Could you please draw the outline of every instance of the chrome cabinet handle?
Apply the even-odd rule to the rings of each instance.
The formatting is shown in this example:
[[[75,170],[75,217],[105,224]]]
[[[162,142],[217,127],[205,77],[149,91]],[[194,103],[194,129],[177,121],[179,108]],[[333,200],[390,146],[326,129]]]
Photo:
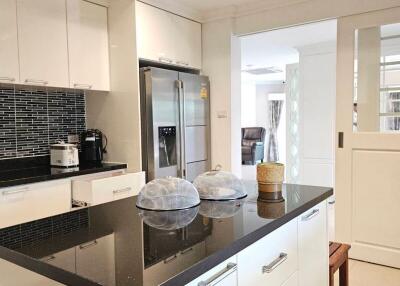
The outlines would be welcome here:
[[[86,249],[92,246],[94,246],[98,244],[97,240],[95,240],[84,244],[81,244],[79,247],[81,250]]]
[[[193,249],[192,247],[189,248],[182,251],[181,252],[182,255],[186,254],[194,250]]]
[[[83,84],[75,83],[74,86],[74,88],[90,89],[92,89],[92,85],[88,84]]]
[[[173,63],[173,60],[169,58],[165,57],[159,57],[159,61],[162,62],[169,63]]]
[[[24,188],[15,190],[3,191],[2,193],[4,196],[16,194],[20,193],[24,193],[30,190],[28,189],[30,188],[26,187]]]
[[[15,80],[15,78],[9,77],[0,77],[0,81],[5,81],[14,82]]]
[[[178,257],[176,253],[175,255],[171,256],[172,257],[167,258],[164,260],[164,264],[166,264],[174,260]]]
[[[319,209],[314,209],[312,212],[302,217],[302,221],[306,221],[310,220],[315,217],[319,214]]]
[[[215,282],[218,280],[222,279],[227,276],[233,272],[237,270],[237,264],[231,262],[229,263],[228,263],[226,267],[208,279],[204,281],[199,282],[198,285],[199,286],[206,286],[211,285],[211,283]]]
[[[114,190],[113,193],[114,194],[122,193],[124,192],[128,192],[132,190],[132,188],[130,187],[126,187],[126,188]]]
[[[50,256],[45,257],[41,259],[42,261],[47,262],[54,260],[56,257],[54,255],[50,255]]]
[[[48,83],[48,81],[43,80],[27,79],[26,78],[25,83],[39,84],[43,85],[47,85]]]
[[[286,260],[288,256],[288,254],[284,253],[280,253],[279,257],[274,260],[269,264],[265,266],[262,267],[262,273],[270,273]]]

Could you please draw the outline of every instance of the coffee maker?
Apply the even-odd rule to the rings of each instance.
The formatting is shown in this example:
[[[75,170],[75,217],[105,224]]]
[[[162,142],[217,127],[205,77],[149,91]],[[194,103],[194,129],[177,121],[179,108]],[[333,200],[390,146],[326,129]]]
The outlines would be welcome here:
[[[105,135],[101,131],[97,129],[89,129],[81,133],[81,161],[89,163],[101,163],[103,160],[103,154],[106,153],[107,139]],[[103,147],[103,137],[105,140],[105,144]]]

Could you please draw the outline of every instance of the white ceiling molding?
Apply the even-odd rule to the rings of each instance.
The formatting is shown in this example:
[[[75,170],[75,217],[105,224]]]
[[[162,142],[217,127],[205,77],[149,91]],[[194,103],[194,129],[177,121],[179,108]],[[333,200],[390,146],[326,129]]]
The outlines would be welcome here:
[[[266,0],[260,1],[249,1],[249,3],[237,5],[232,5],[211,10],[202,13],[202,22],[209,22],[218,20],[226,18],[231,18],[249,15],[260,12],[282,7],[289,6],[305,2],[309,2],[311,0]]]
[[[159,8],[180,16],[199,22],[203,22],[203,17],[201,12],[199,11],[201,10],[194,9],[185,5],[180,4],[182,3],[177,3],[177,1],[172,0],[141,0],[139,1]]]

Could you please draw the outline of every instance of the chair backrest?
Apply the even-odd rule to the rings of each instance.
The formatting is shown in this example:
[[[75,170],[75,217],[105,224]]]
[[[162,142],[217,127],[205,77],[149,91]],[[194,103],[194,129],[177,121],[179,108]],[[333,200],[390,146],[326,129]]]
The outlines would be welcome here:
[[[265,135],[266,131],[265,128],[261,127],[245,127],[247,128],[242,128],[242,145],[250,145],[254,142],[263,142],[264,144],[265,139]]]

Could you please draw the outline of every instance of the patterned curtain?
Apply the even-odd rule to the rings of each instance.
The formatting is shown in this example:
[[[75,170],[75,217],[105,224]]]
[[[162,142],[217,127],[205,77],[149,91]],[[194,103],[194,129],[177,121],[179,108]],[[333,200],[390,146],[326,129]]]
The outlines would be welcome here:
[[[277,136],[277,132],[279,125],[282,110],[283,102],[282,100],[269,100],[268,103],[269,128],[269,133],[267,149],[267,162],[277,162],[279,159],[278,143]]]

